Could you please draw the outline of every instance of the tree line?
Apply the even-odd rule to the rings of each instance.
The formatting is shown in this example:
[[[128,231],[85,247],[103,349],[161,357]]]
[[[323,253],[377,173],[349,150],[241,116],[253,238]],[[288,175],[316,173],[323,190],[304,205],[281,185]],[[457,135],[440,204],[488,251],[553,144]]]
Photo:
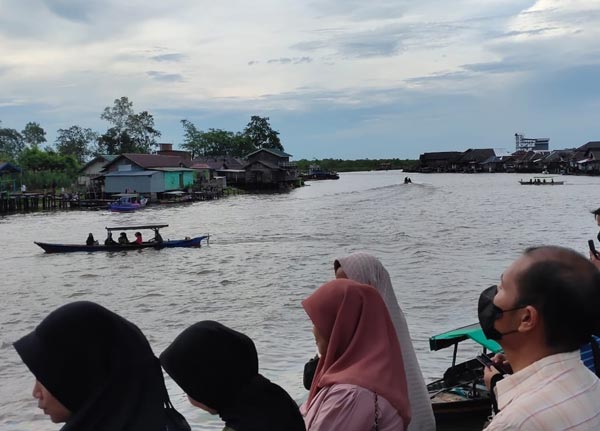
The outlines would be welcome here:
[[[113,106],[106,107],[99,117],[110,125],[102,135],[90,129],[76,125],[63,129],[58,129],[54,145],[47,144],[46,132],[38,122],[28,122],[21,131],[4,127],[0,120],[0,160],[16,163],[27,172],[29,182],[34,187],[46,187],[46,184],[32,184],[37,182],[67,186],[75,179],[81,166],[93,157],[104,154],[149,153],[156,149],[161,132],[156,129],[153,116],[147,111],[136,113],[133,108],[133,103],[126,96],[114,100]],[[275,148],[284,151],[277,132],[271,128],[268,117],[252,116],[250,121],[241,133],[211,128],[204,132],[187,119],[181,120],[184,131],[184,141],[181,146],[192,154],[192,157],[224,155],[242,157],[260,148]]]
[[[418,160],[404,159],[392,158],[394,159],[368,159],[346,160],[329,158],[320,160],[316,159],[310,160],[303,159],[296,161],[299,171],[307,171],[311,165],[318,165],[321,169],[342,172],[362,171],[381,170],[392,170],[403,169],[408,170],[413,169],[417,166]]]

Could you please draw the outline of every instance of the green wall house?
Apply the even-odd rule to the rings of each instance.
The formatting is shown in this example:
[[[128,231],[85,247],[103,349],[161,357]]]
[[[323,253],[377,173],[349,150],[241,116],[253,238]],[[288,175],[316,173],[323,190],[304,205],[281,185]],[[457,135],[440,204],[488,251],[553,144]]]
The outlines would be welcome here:
[[[192,169],[182,168],[154,168],[156,170],[164,172],[164,185],[165,191],[179,190],[184,189],[190,187],[194,184],[196,172]]]
[[[122,193],[126,191],[135,191],[139,193],[149,193],[153,199],[160,193],[170,191],[184,190],[194,185],[196,171],[188,167],[189,163],[179,157],[175,156],[140,154],[123,154],[105,166],[103,174],[106,193]]]

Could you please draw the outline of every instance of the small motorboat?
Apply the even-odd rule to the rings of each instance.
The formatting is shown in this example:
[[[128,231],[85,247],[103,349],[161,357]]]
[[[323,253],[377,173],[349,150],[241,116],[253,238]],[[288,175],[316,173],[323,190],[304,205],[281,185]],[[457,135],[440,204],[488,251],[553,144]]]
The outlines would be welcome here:
[[[332,179],[336,180],[339,179],[338,173],[334,171],[323,169],[318,165],[310,165],[308,172],[300,174],[301,178],[306,181],[313,180],[325,180]]]
[[[187,237],[183,239],[170,240],[163,240],[159,232],[160,229],[169,226],[165,224],[161,225],[154,225],[106,227],[107,233],[107,239],[104,244],[97,243],[92,245],[80,244],[67,244],[55,243],[33,242],[48,253],[87,252],[107,251],[111,252],[118,251],[125,251],[138,250],[148,248],[158,249],[167,248],[190,247],[202,247],[202,240],[208,246],[210,238],[209,234],[193,237]],[[112,231],[129,231],[131,230],[139,231],[142,230],[150,230],[154,231],[154,236],[152,240],[143,242],[140,244],[133,242],[123,244],[112,240]]]
[[[148,203],[148,199],[143,197],[136,193],[120,193],[115,195],[119,199],[109,204],[108,209],[113,212],[132,212],[143,207]]]
[[[430,350],[435,351],[449,347],[453,347],[452,365],[445,371],[443,377],[428,384],[427,386],[436,420],[438,430],[462,429],[482,429],[485,422],[491,413],[491,402],[489,393],[483,381],[483,364],[475,358],[461,363],[456,363],[458,344],[466,340],[471,340],[483,347],[483,354],[487,355],[488,351],[492,353],[498,353],[502,351],[500,345],[494,341],[486,338],[479,324],[473,324],[430,337]]]

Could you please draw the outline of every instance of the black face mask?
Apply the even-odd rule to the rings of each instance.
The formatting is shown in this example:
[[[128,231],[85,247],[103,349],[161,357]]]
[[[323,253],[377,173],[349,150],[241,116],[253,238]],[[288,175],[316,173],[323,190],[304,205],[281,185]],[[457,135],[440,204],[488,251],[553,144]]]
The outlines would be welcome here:
[[[516,310],[525,307],[525,305],[515,307],[515,308],[504,310],[494,304],[493,301],[497,293],[497,286],[493,285],[483,291],[480,296],[478,304],[478,318],[484,334],[489,339],[499,341],[502,337],[502,336],[517,332],[517,329],[504,333],[499,332],[494,326],[496,320],[497,320],[501,317],[503,313]]]

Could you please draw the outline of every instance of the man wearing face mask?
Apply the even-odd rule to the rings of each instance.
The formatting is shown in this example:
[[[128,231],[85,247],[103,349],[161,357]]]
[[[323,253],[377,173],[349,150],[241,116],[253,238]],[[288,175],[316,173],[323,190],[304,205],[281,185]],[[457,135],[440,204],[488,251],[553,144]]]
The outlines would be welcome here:
[[[599,327],[597,311],[600,307],[600,272],[586,259],[572,250],[559,247],[546,246],[528,250],[504,272],[499,285],[486,289],[481,295],[478,309],[481,326],[486,336],[499,342],[514,373],[497,382],[494,389],[500,411],[493,419],[485,431],[512,430],[600,430],[600,381],[580,360],[579,347],[590,340],[591,334]],[[485,373],[488,380],[493,370],[486,368]]]

